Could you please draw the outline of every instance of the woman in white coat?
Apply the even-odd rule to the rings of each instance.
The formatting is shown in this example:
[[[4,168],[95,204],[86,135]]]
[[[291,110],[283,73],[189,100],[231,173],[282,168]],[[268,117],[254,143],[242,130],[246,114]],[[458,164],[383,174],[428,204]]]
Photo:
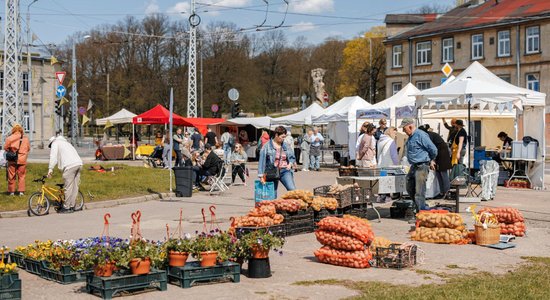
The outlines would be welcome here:
[[[399,164],[399,158],[396,145],[395,138],[398,130],[394,127],[390,127],[385,130],[381,136],[377,144],[377,157],[378,167],[387,167]]]

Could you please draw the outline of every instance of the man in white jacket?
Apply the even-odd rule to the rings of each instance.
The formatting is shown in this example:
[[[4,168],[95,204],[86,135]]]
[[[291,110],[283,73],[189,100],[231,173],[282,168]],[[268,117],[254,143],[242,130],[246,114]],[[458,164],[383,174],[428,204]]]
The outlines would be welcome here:
[[[62,136],[51,137],[49,141],[49,149],[51,147],[49,164],[48,177],[52,176],[54,167],[57,163],[58,168],[63,172],[62,176],[64,180],[65,198],[64,207],[59,212],[65,213],[73,211],[78,193],[78,188],[80,181],[80,175],[83,163],[75,148]]]

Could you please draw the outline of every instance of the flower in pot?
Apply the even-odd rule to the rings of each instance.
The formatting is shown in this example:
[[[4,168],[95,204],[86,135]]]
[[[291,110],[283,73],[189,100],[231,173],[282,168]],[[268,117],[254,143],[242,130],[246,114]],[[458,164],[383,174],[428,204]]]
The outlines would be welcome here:
[[[169,266],[176,267],[184,267],[189,254],[192,250],[193,242],[190,237],[184,237],[186,238],[169,239],[165,244],[166,252],[168,256],[168,262]]]
[[[257,230],[243,235],[239,240],[239,244],[243,252],[248,253],[248,257],[251,258],[261,259],[269,257],[269,251],[272,249],[279,252],[281,255],[282,251],[278,250],[284,245],[285,241],[284,239],[273,235],[271,231],[267,230]]]
[[[155,250],[153,245],[144,240],[141,239],[130,242],[128,253],[128,257],[129,261],[128,265],[131,271],[131,273],[137,275],[148,274],[150,270],[151,264],[151,252]]]
[[[194,240],[192,244],[192,250],[191,252],[193,257],[200,261],[201,267],[207,267],[216,265],[218,258],[219,253],[220,254],[225,257],[226,253],[224,248],[224,238],[226,237],[221,234],[213,231],[210,233],[202,233],[197,236]]]

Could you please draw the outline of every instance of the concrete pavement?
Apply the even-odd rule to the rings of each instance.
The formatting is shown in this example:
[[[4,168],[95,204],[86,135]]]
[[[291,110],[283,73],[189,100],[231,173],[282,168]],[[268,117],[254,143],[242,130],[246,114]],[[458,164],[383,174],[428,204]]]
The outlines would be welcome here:
[[[43,217],[0,219],[0,243],[13,247],[30,243],[37,239],[67,239],[99,235],[103,228],[103,214],[109,212],[112,216],[110,230],[111,236],[128,237],[130,232],[130,213],[138,209],[142,212],[142,231],[145,239],[162,239],[166,236],[165,225],[176,226],[180,207],[184,211],[184,231],[191,232],[202,229],[202,217],[199,210],[215,204],[219,228],[228,229],[229,217],[246,213],[253,205],[253,186],[235,186],[222,196],[210,196],[205,193],[196,194],[191,198],[176,198],[160,201],[151,201],[106,208],[91,209],[72,214],[62,215],[53,213]],[[170,284],[166,292],[153,292],[131,296],[130,299],[171,299],[183,297],[193,299],[271,299],[275,298],[292,299],[333,299],[354,295],[353,291],[333,286],[318,286],[306,287],[293,285],[297,280],[346,279],[360,281],[381,281],[397,284],[419,284],[437,281],[437,277],[430,280],[412,270],[363,269],[359,270],[321,264],[315,261],[313,251],[320,247],[313,234],[307,234],[287,238],[283,256],[271,253],[272,277],[267,279],[249,279],[242,275],[240,284],[228,283],[196,286],[185,290]],[[448,273],[483,271],[502,273],[513,268],[522,262],[521,256],[548,256],[550,246],[550,193],[545,191],[517,190],[499,188],[496,200],[481,205],[512,206],[522,210],[527,219],[528,236],[516,239],[518,246],[514,249],[502,251],[471,245],[460,246],[419,243],[423,253],[423,263],[415,268]],[[61,285],[47,281],[22,271],[24,299],[98,299],[84,293],[84,284]],[[376,235],[398,242],[409,242],[408,233],[410,226],[407,222],[388,218],[389,212],[387,206],[380,208],[384,217],[381,223],[371,222]],[[337,172],[296,172],[296,183],[299,188],[308,189],[321,185],[334,183]],[[463,213],[464,219],[471,225],[470,214]],[[461,268],[451,270],[445,266],[457,264]],[[280,187],[279,193],[285,189]]]

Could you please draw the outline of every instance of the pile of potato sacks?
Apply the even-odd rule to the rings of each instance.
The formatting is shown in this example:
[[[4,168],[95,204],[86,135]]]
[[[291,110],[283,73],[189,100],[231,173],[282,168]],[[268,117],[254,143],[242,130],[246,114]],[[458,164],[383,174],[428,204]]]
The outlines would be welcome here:
[[[468,233],[464,225],[463,219],[459,214],[453,213],[432,212],[428,211],[421,211],[416,216],[417,223],[415,231],[411,233],[411,240],[433,243],[452,244],[463,244],[468,243],[467,237]]]
[[[323,246],[313,253],[320,262],[335,265],[356,268],[367,268],[371,266],[372,255],[369,246],[374,241],[374,234],[368,221],[354,216],[344,215],[344,218],[332,217],[326,217],[317,223],[318,228],[315,232],[316,238]]]
[[[479,211],[479,213],[488,212],[493,214],[497,217],[500,227],[500,233],[503,234],[514,235],[520,237],[525,235],[526,228],[523,215],[518,209],[514,208],[504,207],[498,208],[484,208]]]

